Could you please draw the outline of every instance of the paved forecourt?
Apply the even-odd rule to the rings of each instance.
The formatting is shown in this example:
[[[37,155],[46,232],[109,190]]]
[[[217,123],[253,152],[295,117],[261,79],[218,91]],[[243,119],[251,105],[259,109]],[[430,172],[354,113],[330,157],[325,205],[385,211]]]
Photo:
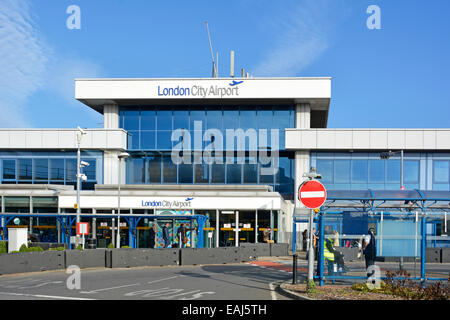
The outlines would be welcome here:
[[[67,285],[74,287],[73,275],[62,271],[52,271],[0,276],[0,300],[26,300],[31,299],[60,300],[113,299],[125,300],[129,299],[136,300],[146,299],[151,300],[281,300],[289,299],[276,293],[277,285],[291,278],[287,272],[271,268],[264,268],[248,263],[241,263],[237,264],[192,266],[152,267],[124,268],[112,269],[80,269],[80,288],[69,289]]]

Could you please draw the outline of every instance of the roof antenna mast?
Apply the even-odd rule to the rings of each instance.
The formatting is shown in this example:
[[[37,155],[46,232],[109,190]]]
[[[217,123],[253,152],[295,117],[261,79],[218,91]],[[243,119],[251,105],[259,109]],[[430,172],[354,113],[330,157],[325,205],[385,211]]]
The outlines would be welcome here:
[[[209,30],[208,23],[206,20],[206,25],[208,36],[211,53],[212,61],[212,76],[213,78],[217,78],[218,76],[217,67],[214,58],[214,56],[211,41],[210,33]]]

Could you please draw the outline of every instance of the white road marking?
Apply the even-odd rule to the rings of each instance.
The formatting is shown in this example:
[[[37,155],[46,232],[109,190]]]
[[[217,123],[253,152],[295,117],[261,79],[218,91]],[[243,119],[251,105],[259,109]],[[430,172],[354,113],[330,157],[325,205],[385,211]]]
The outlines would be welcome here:
[[[56,284],[63,283],[63,281],[48,281],[50,282],[46,282],[35,285],[30,286],[20,287],[17,289],[25,289],[41,287],[48,284]]]
[[[272,300],[277,300],[276,292],[275,291],[274,282],[270,282],[272,283],[269,283],[269,287],[271,291],[271,294]]]
[[[47,295],[41,295],[33,294],[19,293],[1,292],[0,291],[0,295],[7,295],[20,296],[24,296],[40,298],[62,299],[67,300],[96,300],[94,299],[83,298],[75,297],[55,296]]]
[[[140,285],[140,283],[135,283],[137,284],[131,284],[127,285],[119,286],[108,288],[99,289],[95,290],[87,291],[82,291],[79,293],[92,294],[90,293],[95,293],[103,291],[116,289],[121,288],[132,286]]]
[[[154,280],[147,283],[149,284],[155,283],[159,282],[172,279],[179,277],[180,276],[174,276],[172,277],[171,277],[160,279]],[[180,277],[182,277],[181,275]]]

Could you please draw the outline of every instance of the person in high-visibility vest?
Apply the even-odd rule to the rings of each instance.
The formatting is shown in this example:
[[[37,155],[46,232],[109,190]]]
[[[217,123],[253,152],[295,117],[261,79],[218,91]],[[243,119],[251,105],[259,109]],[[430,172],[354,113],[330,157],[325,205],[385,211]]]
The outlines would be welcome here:
[[[329,235],[325,237],[324,250],[324,258],[327,260],[332,261],[336,261],[338,269],[339,270],[340,268],[343,273],[347,272],[347,270],[344,264],[344,255],[340,252],[335,249],[333,245],[333,241]]]

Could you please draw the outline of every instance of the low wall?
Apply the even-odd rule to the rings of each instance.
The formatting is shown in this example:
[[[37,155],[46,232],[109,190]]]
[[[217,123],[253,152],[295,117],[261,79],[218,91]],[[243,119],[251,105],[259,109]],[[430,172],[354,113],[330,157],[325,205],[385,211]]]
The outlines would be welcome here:
[[[441,248],[426,248],[425,251],[425,262],[438,263],[442,262],[441,257]]]
[[[64,269],[65,267],[65,251],[45,251],[43,252],[30,252],[16,253],[0,254],[0,274],[10,274],[17,273],[34,272],[51,270]]]
[[[444,263],[450,263],[450,248],[441,248],[441,262]]]
[[[126,267],[153,266],[178,265],[179,256],[178,249],[131,249],[117,249],[109,250],[110,258],[110,263],[107,267],[115,268]]]
[[[270,248],[270,244],[264,243],[240,243],[240,247],[245,248],[250,248],[254,250],[255,256],[259,257],[270,256],[271,254]]]
[[[200,249],[196,248],[192,249],[180,249],[180,265],[186,265],[209,264],[217,264],[236,263],[241,262],[240,248],[232,247],[221,247],[217,248],[208,248]]]
[[[202,248],[170,249],[104,249],[49,251],[0,254],[0,274],[5,274],[31,272],[64,269],[71,265],[75,265],[81,268],[94,268],[98,267],[117,268],[148,266],[186,265],[240,263],[254,260],[258,257],[273,256],[289,256],[289,245],[285,243],[269,244],[265,243],[257,244],[244,243],[239,247]]]
[[[65,266],[66,268],[71,265],[75,265],[81,268],[89,268],[102,267],[106,267],[106,255],[108,251],[105,249],[96,249],[94,250],[68,250],[64,251],[65,253]]]

